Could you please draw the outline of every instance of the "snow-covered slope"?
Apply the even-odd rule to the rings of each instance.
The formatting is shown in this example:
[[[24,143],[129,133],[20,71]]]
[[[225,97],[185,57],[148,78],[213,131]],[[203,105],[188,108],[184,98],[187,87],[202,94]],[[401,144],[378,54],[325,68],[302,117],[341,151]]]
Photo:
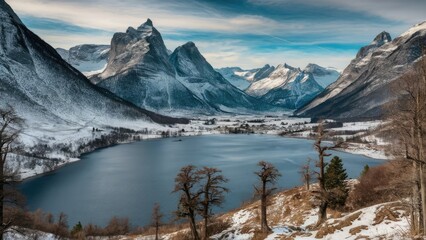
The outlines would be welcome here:
[[[254,75],[260,70],[258,69],[244,70],[238,67],[228,67],[224,68],[216,69],[221,75],[233,85],[241,90],[245,90],[249,87],[250,83],[254,79]]]
[[[329,118],[377,118],[381,116],[382,112],[381,107],[394,97],[389,92],[389,87],[390,83],[397,79],[412,68],[413,64],[421,57],[421,47],[426,43],[426,21],[413,27],[392,41],[390,35],[385,32],[380,33],[370,44],[360,49],[356,57],[343,72],[337,81],[329,86],[326,90],[310,102],[297,111],[296,114],[302,116],[311,116]]]
[[[161,35],[153,25],[150,19],[136,29],[129,27],[125,33],[116,33],[112,40],[107,67],[102,73],[92,76],[91,81],[140,107],[163,113],[178,115],[189,113],[198,114],[209,114],[217,112],[244,112],[268,109],[267,104],[262,104],[256,99],[247,95],[226,81],[203,57],[193,43],[188,43],[178,48],[170,55],[162,39]]]
[[[320,65],[309,63],[303,71],[307,73],[311,73],[318,84],[319,84],[324,88],[325,88],[336,81],[339,77],[340,76],[340,72],[333,68],[329,67],[325,68],[325,67],[318,66]]]
[[[88,76],[98,73],[102,72],[105,68],[107,64],[110,47],[109,45],[103,45],[86,44],[73,47],[68,50],[60,48],[56,49],[62,58],[85,75]]]
[[[290,66],[286,64],[279,64],[276,68],[267,66],[266,65],[260,73],[260,71],[255,74],[256,81],[253,82],[246,91],[250,95],[258,98],[268,103],[290,109],[294,109],[300,107],[320,93],[323,89],[315,80],[312,74]],[[266,78],[266,73],[269,73]],[[260,79],[259,77],[264,77]]]

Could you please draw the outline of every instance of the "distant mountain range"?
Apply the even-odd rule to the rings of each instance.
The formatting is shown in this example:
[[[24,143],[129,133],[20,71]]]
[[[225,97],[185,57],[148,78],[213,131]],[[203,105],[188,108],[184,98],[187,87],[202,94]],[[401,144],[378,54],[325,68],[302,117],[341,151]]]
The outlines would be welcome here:
[[[313,116],[321,118],[352,119],[374,119],[382,117],[383,113],[383,106],[396,97],[390,91],[390,85],[399,79],[405,74],[413,69],[414,64],[422,57],[422,49],[426,48],[426,21],[414,26],[398,37],[392,40],[389,33],[383,32],[376,36],[370,44],[361,48],[355,57],[343,72],[339,79],[328,87],[320,94],[304,106],[294,113],[299,116]]]
[[[220,73],[232,84],[242,90],[246,90],[250,85],[253,82],[269,77],[276,68],[267,64],[261,68],[252,69],[248,70],[244,70],[239,67],[230,67],[215,69]],[[340,75],[339,71],[333,68],[329,67],[325,68],[318,65],[310,63],[306,67],[303,72],[312,74],[316,82],[324,88],[325,88],[332,83],[337,80]]]
[[[290,109],[296,109],[305,104],[322,92],[324,88],[336,80],[340,75],[338,71],[334,69],[321,67],[315,64],[309,64],[303,71],[299,68],[292,67],[286,64],[282,64],[275,67],[267,64],[263,68],[248,70],[243,70],[237,67],[231,68],[223,68],[217,70],[223,75],[233,84],[243,90],[248,94],[272,105]]]

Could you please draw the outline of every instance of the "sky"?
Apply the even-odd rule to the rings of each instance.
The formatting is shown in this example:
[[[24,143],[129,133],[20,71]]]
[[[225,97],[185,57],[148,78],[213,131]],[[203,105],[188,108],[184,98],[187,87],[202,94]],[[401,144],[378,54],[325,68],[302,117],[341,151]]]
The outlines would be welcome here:
[[[54,47],[68,48],[80,44],[109,44],[114,32],[124,32],[130,26],[137,27],[150,18],[162,35],[168,49],[172,50],[188,41],[193,41],[207,60],[216,68],[223,67],[237,66],[247,69],[261,67],[266,64],[275,65],[283,63],[302,68],[311,63],[344,69],[355,55],[359,48],[371,42],[376,35],[383,31],[389,32],[395,38],[413,25],[426,20],[426,0],[118,0],[6,0],[29,28]]]

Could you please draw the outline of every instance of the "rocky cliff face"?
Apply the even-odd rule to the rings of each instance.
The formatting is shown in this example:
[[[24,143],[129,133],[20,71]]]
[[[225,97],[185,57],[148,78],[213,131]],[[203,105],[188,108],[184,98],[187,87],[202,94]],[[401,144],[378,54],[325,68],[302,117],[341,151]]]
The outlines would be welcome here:
[[[297,111],[296,114],[300,116],[312,116],[326,118],[338,118],[342,119],[353,118],[379,118],[382,114],[382,106],[395,97],[389,91],[390,84],[412,68],[414,63],[421,57],[422,47],[425,46],[426,38],[426,21],[411,28],[400,36],[392,40],[387,32],[380,33],[370,44],[360,49],[357,55],[343,72],[339,79],[314,99]]]

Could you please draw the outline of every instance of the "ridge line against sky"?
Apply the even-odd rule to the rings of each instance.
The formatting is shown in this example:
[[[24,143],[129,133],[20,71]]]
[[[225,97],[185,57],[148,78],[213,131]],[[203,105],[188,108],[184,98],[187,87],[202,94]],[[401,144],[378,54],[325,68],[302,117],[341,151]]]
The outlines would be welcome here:
[[[331,66],[342,70],[355,55],[359,48],[371,42],[376,35],[383,31],[390,32],[394,38],[416,23],[426,20],[426,0],[359,0],[355,1],[343,0],[217,0],[121,0],[6,0],[29,28],[55,47],[67,48],[83,43],[102,44],[109,44],[114,32],[124,32],[128,26],[138,27],[148,18],[152,19],[156,28],[161,32],[167,47],[171,50],[188,41],[193,41],[213,67],[239,66],[245,68],[256,68],[268,63],[274,65],[285,62],[296,67],[303,67],[311,62],[324,66]]]

